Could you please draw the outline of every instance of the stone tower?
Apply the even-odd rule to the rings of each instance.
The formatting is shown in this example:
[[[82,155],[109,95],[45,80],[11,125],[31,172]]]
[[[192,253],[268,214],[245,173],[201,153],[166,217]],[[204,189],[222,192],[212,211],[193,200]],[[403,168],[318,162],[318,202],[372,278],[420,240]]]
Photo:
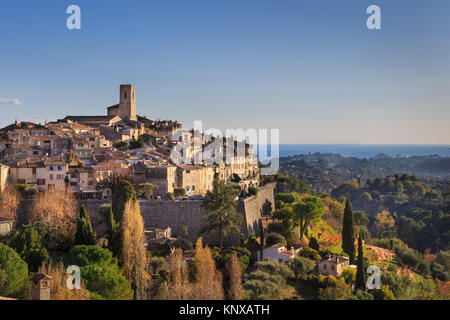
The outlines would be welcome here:
[[[45,274],[40,273],[36,273],[30,280],[32,281],[32,299],[35,300],[50,300],[51,296],[50,295],[50,287],[51,277]]]
[[[120,85],[120,96],[119,111],[118,115],[121,119],[137,121],[136,113],[135,92],[135,85],[125,84],[127,85]]]

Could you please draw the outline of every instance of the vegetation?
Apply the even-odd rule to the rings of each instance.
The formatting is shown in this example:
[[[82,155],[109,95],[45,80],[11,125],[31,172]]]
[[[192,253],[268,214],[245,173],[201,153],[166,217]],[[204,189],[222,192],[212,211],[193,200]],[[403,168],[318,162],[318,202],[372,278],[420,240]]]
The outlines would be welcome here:
[[[346,198],[345,204],[342,233],[342,248],[344,252],[348,254],[351,263],[355,263],[355,233],[353,219],[353,215],[351,206],[350,201]]]
[[[213,183],[213,190],[207,192],[203,206],[206,210],[205,214],[202,218],[202,227],[200,233],[203,234],[209,234],[215,231],[218,232],[220,248],[222,250],[223,237],[232,231],[239,233],[241,229],[242,221],[242,216],[236,211],[235,206],[236,204],[234,191],[226,185],[223,181],[216,178]]]
[[[86,210],[84,206],[81,206],[77,220],[77,227],[75,237],[75,245],[95,245],[96,237],[92,229],[92,227],[89,214]]]
[[[28,267],[25,261],[21,258],[19,254],[11,248],[5,245],[0,243],[0,270],[2,270],[4,281],[3,279],[4,284],[0,288],[0,295],[8,297],[23,298],[28,280]]]

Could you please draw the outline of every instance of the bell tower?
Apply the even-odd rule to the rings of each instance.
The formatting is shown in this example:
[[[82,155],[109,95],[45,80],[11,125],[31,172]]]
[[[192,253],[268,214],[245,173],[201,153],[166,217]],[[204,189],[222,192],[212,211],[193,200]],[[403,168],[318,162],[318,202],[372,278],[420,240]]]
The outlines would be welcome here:
[[[124,84],[120,86],[120,95],[119,112],[118,116],[125,120],[130,120],[137,121],[136,113],[135,92],[135,86],[130,84]]]

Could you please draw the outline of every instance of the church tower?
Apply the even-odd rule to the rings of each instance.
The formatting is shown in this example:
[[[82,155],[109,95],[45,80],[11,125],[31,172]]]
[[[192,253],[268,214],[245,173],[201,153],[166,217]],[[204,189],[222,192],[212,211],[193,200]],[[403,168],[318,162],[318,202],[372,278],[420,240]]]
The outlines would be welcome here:
[[[126,85],[120,85],[120,95],[119,112],[118,116],[123,119],[137,121],[136,113],[135,92],[135,86],[128,84]]]

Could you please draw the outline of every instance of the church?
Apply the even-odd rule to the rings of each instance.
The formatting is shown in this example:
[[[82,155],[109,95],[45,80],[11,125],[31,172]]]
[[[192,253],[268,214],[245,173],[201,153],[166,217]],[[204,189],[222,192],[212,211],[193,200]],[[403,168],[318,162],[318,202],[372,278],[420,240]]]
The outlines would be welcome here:
[[[92,127],[107,130],[106,127],[115,128],[124,128],[136,132],[136,135],[140,135],[148,131],[165,133],[164,134],[168,136],[174,133],[177,129],[181,129],[182,125],[176,121],[164,120],[166,121],[156,120],[151,120],[144,116],[140,116],[136,114],[136,92],[135,85],[131,84],[121,84],[119,92],[119,103],[107,108],[107,115],[89,116],[77,116],[71,115],[67,116],[63,119],[58,120],[58,122],[75,122]]]

